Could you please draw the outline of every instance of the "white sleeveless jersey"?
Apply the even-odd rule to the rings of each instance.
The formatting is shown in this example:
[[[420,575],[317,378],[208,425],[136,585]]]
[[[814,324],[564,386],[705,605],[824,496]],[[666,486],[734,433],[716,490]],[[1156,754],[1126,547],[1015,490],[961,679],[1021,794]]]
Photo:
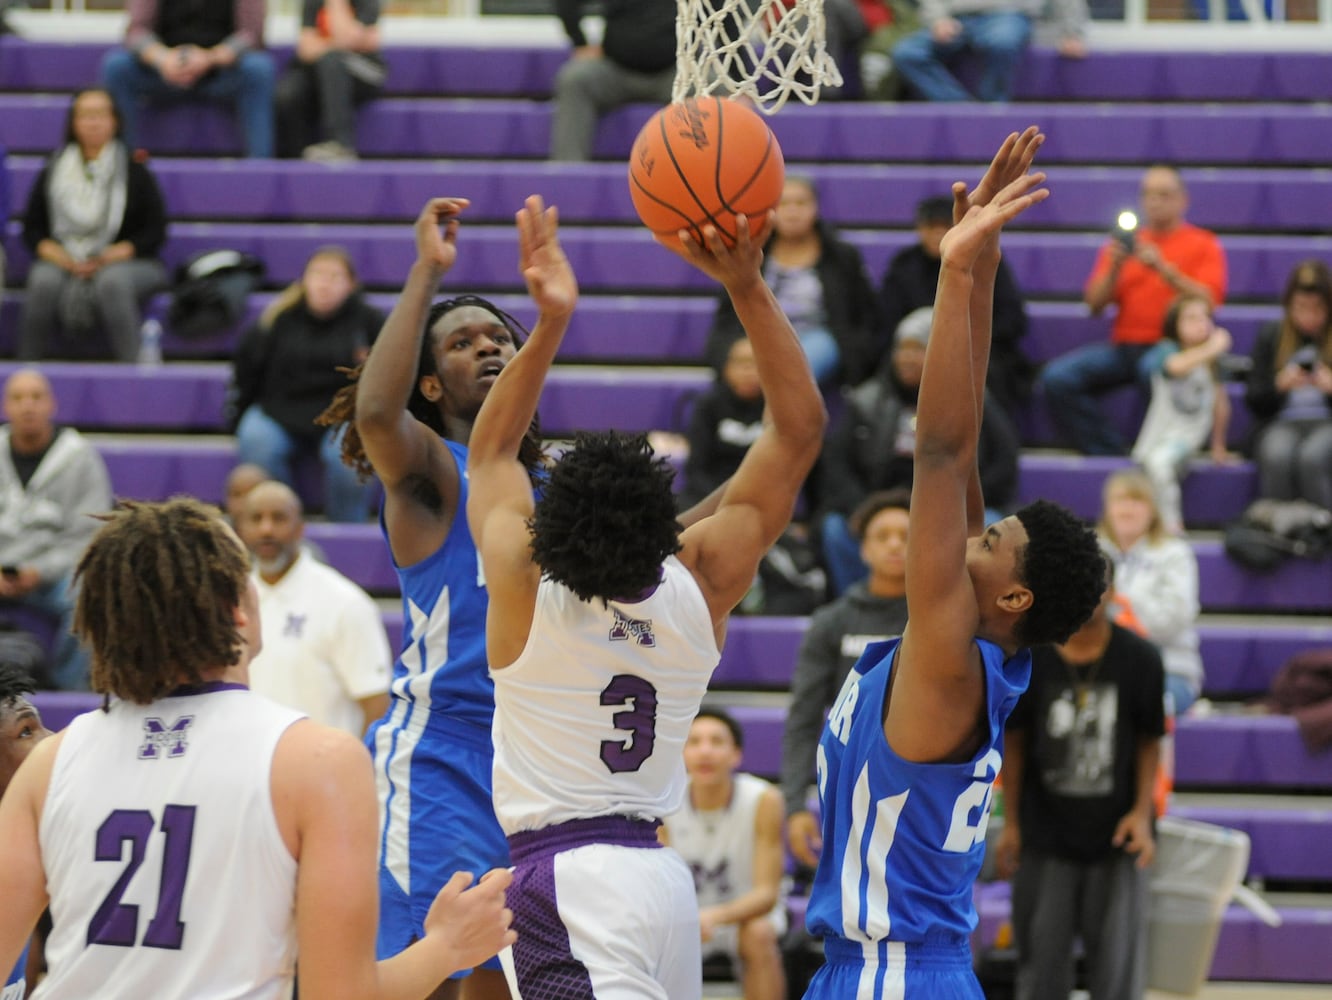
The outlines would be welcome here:
[[[272,805],[269,776],[278,739],[301,715],[234,684],[209,684],[193,693],[165,698],[143,707],[120,701],[76,718],[66,730],[54,766],[38,830],[54,928],[45,948],[50,972],[33,1000],[71,1000],[164,997],[198,1000],[265,1000],[290,997],[296,950],[294,907],[297,866],[280,835]]]
[[[755,831],[759,804],[765,792],[776,789],[771,783],[750,774],[735,773],[730,803],[720,810],[696,811],[687,794],[681,809],[665,820],[670,844],[683,858],[693,875],[699,908],[704,908],[724,904],[742,896],[753,888]],[[774,909],[783,910],[785,903],[780,898]]]
[[[582,602],[565,587],[544,579],[539,585],[531,628],[525,650],[511,666],[490,672],[495,684],[493,795],[496,814],[506,835],[580,818],[622,814],[656,820],[678,809],[686,786],[682,748],[719,655],[708,608],[693,575],[674,557],[667,558],[659,586],[646,598],[635,602]]]

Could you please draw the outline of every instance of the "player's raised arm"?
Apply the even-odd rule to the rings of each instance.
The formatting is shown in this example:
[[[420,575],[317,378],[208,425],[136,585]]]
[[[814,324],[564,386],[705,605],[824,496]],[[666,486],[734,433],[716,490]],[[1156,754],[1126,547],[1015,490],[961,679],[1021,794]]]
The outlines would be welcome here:
[[[738,217],[736,246],[728,248],[710,226],[705,232],[706,249],[682,235],[681,255],[724,285],[752,345],[766,407],[763,430],[745,456],[721,498],[716,513],[688,528],[683,536],[685,562],[693,567],[718,628],[750,586],[758,562],[789,523],[797,496],[821,448],[827,417],[821,396],[798,338],[761,274],[762,247],[773,226],[772,214],[751,234],[748,221]]]
[[[539,574],[531,559],[527,522],[535,510],[530,477],[517,455],[535,415],[539,397],[577,301],[577,282],[558,241],[558,212],[533,195],[516,215],[520,252],[520,268],[539,315],[528,342],[502,370],[479,412],[470,437],[468,460],[469,494],[467,515],[492,600],[486,628],[492,666],[503,666],[517,658],[490,647],[497,638],[520,651],[527,635]]]

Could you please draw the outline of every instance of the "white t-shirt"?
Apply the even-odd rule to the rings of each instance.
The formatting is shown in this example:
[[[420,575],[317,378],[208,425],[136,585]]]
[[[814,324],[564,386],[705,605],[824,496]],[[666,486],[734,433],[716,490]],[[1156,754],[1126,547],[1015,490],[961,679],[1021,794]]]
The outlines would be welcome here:
[[[254,573],[260,607],[263,649],[250,665],[250,686],[255,692],[308,715],[313,721],[361,736],[366,725],[358,700],[388,692],[392,659],[380,612],[373,599],[346,577],[302,552],[281,579],[271,586]]]

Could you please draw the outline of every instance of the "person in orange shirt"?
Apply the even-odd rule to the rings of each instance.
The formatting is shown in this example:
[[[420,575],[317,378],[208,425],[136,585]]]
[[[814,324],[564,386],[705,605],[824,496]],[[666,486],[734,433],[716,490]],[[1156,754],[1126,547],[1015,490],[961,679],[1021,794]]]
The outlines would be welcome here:
[[[1084,300],[1094,316],[1110,305],[1117,307],[1109,342],[1084,346],[1048,362],[1040,378],[1050,411],[1073,447],[1088,455],[1121,455],[1127,453],[1127,441],[1100,411],[1096,396],[1115,388],[1136,383],[1146,391],[1152,374],[1165,359],[1159,345],[1166,311],[1176,296],[1187,294],[1205,297],[1217,308],[1224,299],[1227,278],[1225,254],[1215,234],[1184,221],[1189,197],[1180,174],[1173,166],[1157,165],[1146,170],[1140,186],[1141,227],[1133,235],[1132,245],[1112,237],[1102,248],[1084,290]]]

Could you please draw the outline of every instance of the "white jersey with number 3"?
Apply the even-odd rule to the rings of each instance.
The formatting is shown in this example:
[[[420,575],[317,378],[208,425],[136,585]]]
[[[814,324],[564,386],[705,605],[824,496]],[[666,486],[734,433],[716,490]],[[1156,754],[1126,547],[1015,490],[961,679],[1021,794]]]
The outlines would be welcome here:
[[[512,665],[490,672],[495,682],[494,762],[494,805],[506,836],[575,819],[619,814],[659,820],[679,808],[686,784],[682,748],[719,655],[710,613],[692,573],[673,556],[664,562],[661,583],[647,596],[637,601],[583,602],[565,587],[543,579],[539,586],[532,624],[524,651]]]
[[[281,838],[272,804],[270,781],[274,751],[284,731],[303,716],[236,685],[211,684],[143,706],[120,701],[74,719],[61,739],[38,829],[54,928],[45,947],[50,973],[34,995],[42,1000],[172,997],[196,1000],[267,1000],[290,996],[296,951],[294,906],[297,865]]]

